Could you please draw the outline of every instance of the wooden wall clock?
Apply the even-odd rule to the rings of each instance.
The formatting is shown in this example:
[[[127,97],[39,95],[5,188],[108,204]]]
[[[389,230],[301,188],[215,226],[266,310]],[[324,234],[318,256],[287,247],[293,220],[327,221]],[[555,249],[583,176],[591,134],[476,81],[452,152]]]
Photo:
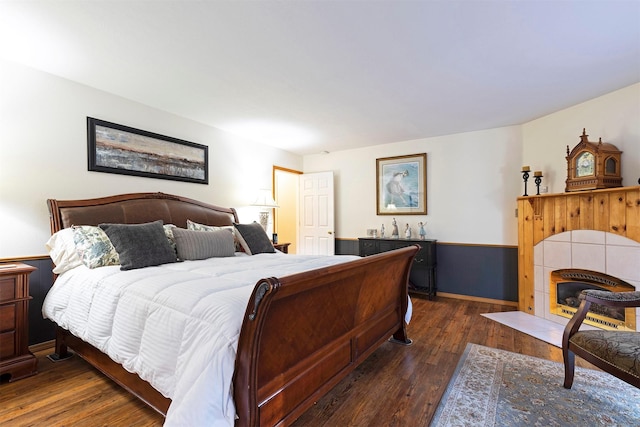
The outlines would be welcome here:
[[[613,144],[602,142],[601,137],[598,143],[590,142],[586,133],[586,129],[583,129],[583,133],[580,137],[580,142],[570,151],[567,145],[567,169],[566,192],[575,191],[620,187],[622,186],[621,168],[621,157],[622,151],[618,150]]]

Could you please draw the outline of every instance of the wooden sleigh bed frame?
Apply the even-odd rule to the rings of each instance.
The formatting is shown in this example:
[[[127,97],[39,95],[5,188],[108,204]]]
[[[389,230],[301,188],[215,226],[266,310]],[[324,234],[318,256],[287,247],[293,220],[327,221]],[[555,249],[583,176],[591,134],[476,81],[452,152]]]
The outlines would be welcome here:
[[[236,426],[267,426],[291,424],[390,337],[396,342],[410,345],[406,332],[405,315],[408,303],[408,280],[412,262],[419,247],[412,246],[341,264],[278,278],[270,277],[260,280],[256,285],[247,306],[238,343],[233,384],[237,415]],[[48,200],[52,234],[73,225],[97,225],[101,223],[142,223],[161,219],[165,223],[185,227],[187,219],[204,224],[221,226],[239,222],[234,208],[223,208],[182,197],[160,193],[136,193],[84,200]],[[171,402],[138,376],[129,372],[95,348],[58,326],[56,336],[56,354],[60,359],[69,355],[68,347],[117,383],[164,415]]]

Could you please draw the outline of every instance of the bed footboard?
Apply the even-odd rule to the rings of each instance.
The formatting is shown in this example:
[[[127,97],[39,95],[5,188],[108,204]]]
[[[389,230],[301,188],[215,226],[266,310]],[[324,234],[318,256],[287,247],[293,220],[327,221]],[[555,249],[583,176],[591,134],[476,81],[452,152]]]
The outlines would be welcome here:
[[[408,278],[413,259],[419,248],[412,246],[346,263],[281,278],[265,278],[255,288],[246,312],[239,340],[234,379],[234,396],[238,418],[236,426],[260,426],[289,425],[370,355],[374,350],[391,337],[400,343],[409,343],[404,319],[408,302]]]

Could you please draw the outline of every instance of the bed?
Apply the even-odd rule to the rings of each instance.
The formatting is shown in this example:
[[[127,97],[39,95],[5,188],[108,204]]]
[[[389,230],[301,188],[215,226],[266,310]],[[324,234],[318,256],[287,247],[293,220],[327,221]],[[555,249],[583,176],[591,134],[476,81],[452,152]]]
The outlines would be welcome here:
[[[413,246],[367,257],[316,257],[266,253],[254,255],[235,253],[232,257],[179,262],[125,271],[116,266],[92,269],[75,267],[57,277],[43,308],[46,317],[59,319],[56,331],[55,358],[69,357],[71,349],[121,386],[166,416],[166,425],[219,425],[256,426],[289,425],[387,340],[407,345],[411,343],[406,332],[409,271],[418,247]],[[100,224],[144,224],[159,220],[183,228],[190,222],[209,226],[228,227],[239,221],[235,209],[215,206],[184,197],[160,193],[135,193],[84,200],[48,200],[52,235],[75,226],[96,226]],[[164,348],[167,353],[189,349],[186,354],[177,354],[176,371],[165,375],[176,379],[176,386],[168,392],[157,378],[165,373],[165,365],[157,370],[135,367],[144,354],[134,354],[126,361],[129,345],[122,345],[115,355],[109,354],[112,344],[121,340],[114,334],[123,329],[138,330],[134,322],[159,326],[148,336],[138,338],[152,349]],[[190,344],[171,343],[172,313],[181,313],[182,303],[177,301],[178,294],[191,296],[199,307],[196,311],[209,315],[214,309],[223,312],[210,316],[223,318],[225,325],[208,332],[202,325],[209,322],[194,318],[193,312],[180,315],[199,326],[183,328]],[[92,306],[115,304],[113,311],[86,315],[114,323],[89,327],[77,327],[70,321],[79,315],[63,315],[63,303],[53,302],[54,293],[72,295]],[[230,370],[212,366],[216,336],[227,328],[224,360],[232,357]],[[123,301],[103,304],[89,289],[118,294],[120,288],[133,288],[135,297],[120,295]],[[215,281],[206,275],[219,278],[225,285],[222,293],[213,297],[204,289]],[[91,328],[108,330],[102,338],[91,338]],[[100,271],[96,284],[88,286],[88,277]],[[136,305],[139,300],[149,300],[150,308],[141,309]],[[226,378],[221,395],[216,381]],[[235,276],[251,283],[235,284]],[[227,282],[227,274],[234,276],[234,282]],[[111,321],[105,313],[117,313]],[[70,281],[81,287],[72,290]],[[125,311],[129,305],[135,314]]]

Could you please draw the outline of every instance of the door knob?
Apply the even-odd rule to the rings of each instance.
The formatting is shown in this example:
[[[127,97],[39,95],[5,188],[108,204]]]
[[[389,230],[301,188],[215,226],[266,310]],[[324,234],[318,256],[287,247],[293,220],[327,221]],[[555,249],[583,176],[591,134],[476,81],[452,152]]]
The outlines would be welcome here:
[[[328,234],[331,235],[334,233],[332,231],[328,231]]]

